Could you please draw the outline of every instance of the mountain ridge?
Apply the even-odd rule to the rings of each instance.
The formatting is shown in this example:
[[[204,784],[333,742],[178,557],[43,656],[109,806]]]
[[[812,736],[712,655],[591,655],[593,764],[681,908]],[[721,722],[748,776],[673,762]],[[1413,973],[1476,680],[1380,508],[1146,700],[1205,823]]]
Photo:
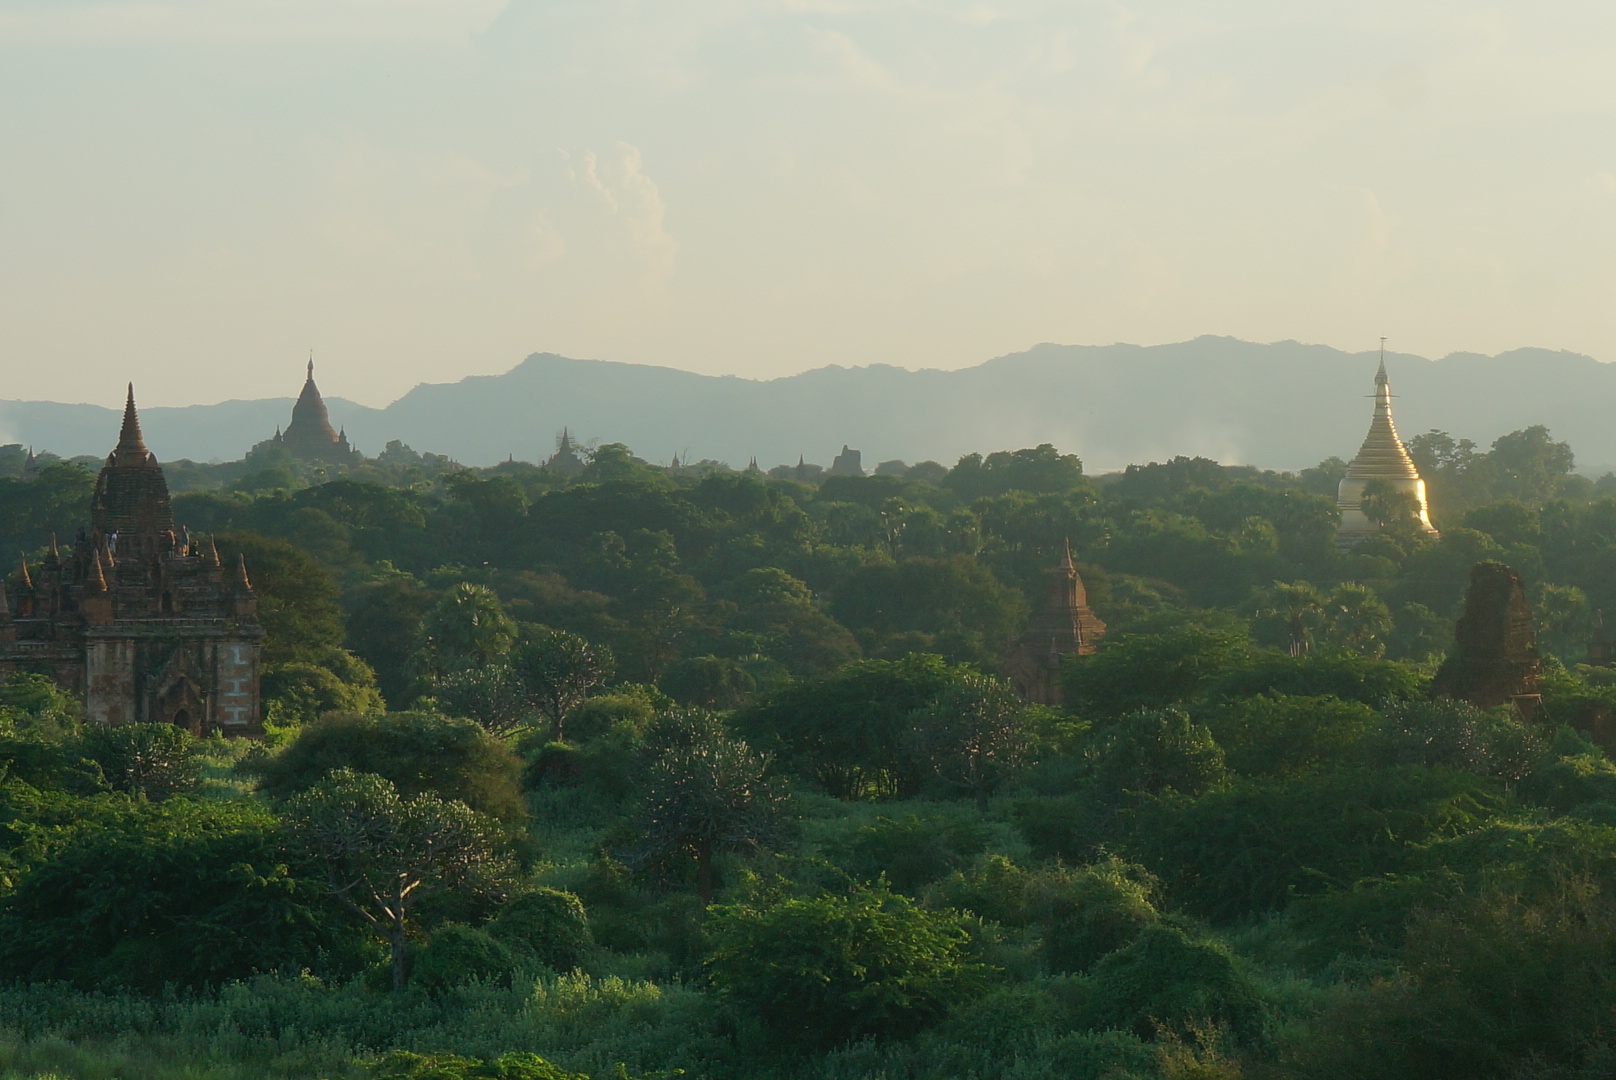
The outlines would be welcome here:
[[[1289,341],[1261,344],[1210,335],[1167,345],[1072,346],[1044,343],[963,369],[828,365],[771,379],[706,375],[653,365],[532,353],[503,374],[469,376],[452,383],[421,383],[382,409],[328,397],[331,417],[365,453],[375,454],[392,438],[478,466],[507,458],[543,461],[563,426],[583,441],[624,442],[646,459],[712,458],[742,465],[754,454],[764,466],[806,457],[825,465],[844,442],[863,451],[866,468],[886,458],[951,462],[961,455],[1051,442],[1082,457],[1093,472],[1185,453],[1271,468],[1297,469],[1332,455],[1351,457],[1366,430],[1376,354]],[[1501,434],[1540,422],[1572,445],[1584,469],[1616,464],[1616,437],[1605,418],[1616,399],[1616,367],[1570,351],[1522,347],[1492,356],[1458,351],[1438,359],[1387,353],[1403,437],[1436,427],[1484,446]],[[165,459],[233,460],[289,420],[292,396],[141,410],[149,444]],[[105,454],[115,440],[118,411],[91,405],[0,400],[0,438],[65,455]]]

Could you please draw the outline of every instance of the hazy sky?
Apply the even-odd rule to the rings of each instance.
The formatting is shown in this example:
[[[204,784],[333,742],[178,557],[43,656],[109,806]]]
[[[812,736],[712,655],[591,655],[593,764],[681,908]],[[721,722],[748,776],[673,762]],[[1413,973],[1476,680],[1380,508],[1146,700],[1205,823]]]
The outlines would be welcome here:
[[[1400,350],[1428,355],[1540,345],[1616,359],[1616,4],[1591,2],[1042,2],[1038,0],[0,0],[0,396],[117,402],[128,377],[152,405],[295,393],[311,345],[325,391],[380,406],[419,382],[504,371],[534,350],[767,377],[831,363],[957,368],[1037,343],[1165,342],[1209,333],[1370,349],[1382,333]]]

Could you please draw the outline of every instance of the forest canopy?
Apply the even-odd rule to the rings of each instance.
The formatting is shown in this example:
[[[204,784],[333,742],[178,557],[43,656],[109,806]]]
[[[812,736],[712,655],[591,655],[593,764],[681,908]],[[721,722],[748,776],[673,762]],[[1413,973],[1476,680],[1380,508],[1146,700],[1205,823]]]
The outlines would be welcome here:
[[[1610,1075],[1616,978],[1616,677],[1601,611],[1616,607],[1616,477],[1581,477],[1570,448],[1533,426],[1481,448],[1434,431],[1408,442],[1429,486],[1434,538],[1388,506],[1379,533],[1347,549],[1336,543],[1338,459],[1292,475],[1181,457],[1098,476],[1048,444],[848,475],[645,463],[619,443],[590,448],[566,471],[517,461],[477,470],[400,446],[350,466],[306,466],[284,455],[169,469],[176,520],[250,566],[264,626],[265,741],[196,740],[174,728],[85,726],[77,702],[38,673],[0,684],[0,1062],[76,1074],[434,1077],[1189,1077],[1586,1078]],[[1506,564],[1523,585],[1542,687],[1536,705],[1484,707],[1432,691],[1477,565]],[[1104,633],[1096,650],[1061,661],[1058,706],[1014,693],[1006,652],[1041,612],[1068,544]],[[32,556],[85,520],[94,477],[79,462],[49,461],[29,477],[0,478],[0,535]]]

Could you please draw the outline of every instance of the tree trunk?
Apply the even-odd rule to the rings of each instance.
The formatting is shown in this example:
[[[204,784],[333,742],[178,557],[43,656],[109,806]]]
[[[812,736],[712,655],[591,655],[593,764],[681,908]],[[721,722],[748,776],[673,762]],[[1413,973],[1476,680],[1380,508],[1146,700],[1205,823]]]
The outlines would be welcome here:
[[[406,958],[406,938],[403,919],[396,919],[390,933],[392,987],[394,992],[401,992],[405,989],[407,975]]]
[[[713,872],[711,850],[710,845],[703,843],[697,848],[698,878],[697,884],[699,897],[704,908],[711,904],[713,891]]]

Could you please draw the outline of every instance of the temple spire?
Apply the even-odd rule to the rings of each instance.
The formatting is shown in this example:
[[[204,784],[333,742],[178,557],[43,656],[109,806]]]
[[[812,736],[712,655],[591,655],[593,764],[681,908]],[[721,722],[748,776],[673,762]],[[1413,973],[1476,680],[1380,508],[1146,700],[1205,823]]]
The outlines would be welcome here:
[[[235,583],[238,588],[244,591],[251,591],[252,587],[247,571],[245,560],[245,553],[238,554],[238,563],[236,572]]]
[[[99,551],[95,551],[93,555],[91,571],[86,580],[87,589],[91,595],[104,595],[109,591]]]
[[[27,590],[31,590],[33,586],[26,557],[25,555],[20,558],[19,575],[19,583],[21,588]]]
[[[115,453],[120,464],[133,462],[144,462],[150,454],[144,443],[131,382],[128,386],[126,404],[119,440]]]

